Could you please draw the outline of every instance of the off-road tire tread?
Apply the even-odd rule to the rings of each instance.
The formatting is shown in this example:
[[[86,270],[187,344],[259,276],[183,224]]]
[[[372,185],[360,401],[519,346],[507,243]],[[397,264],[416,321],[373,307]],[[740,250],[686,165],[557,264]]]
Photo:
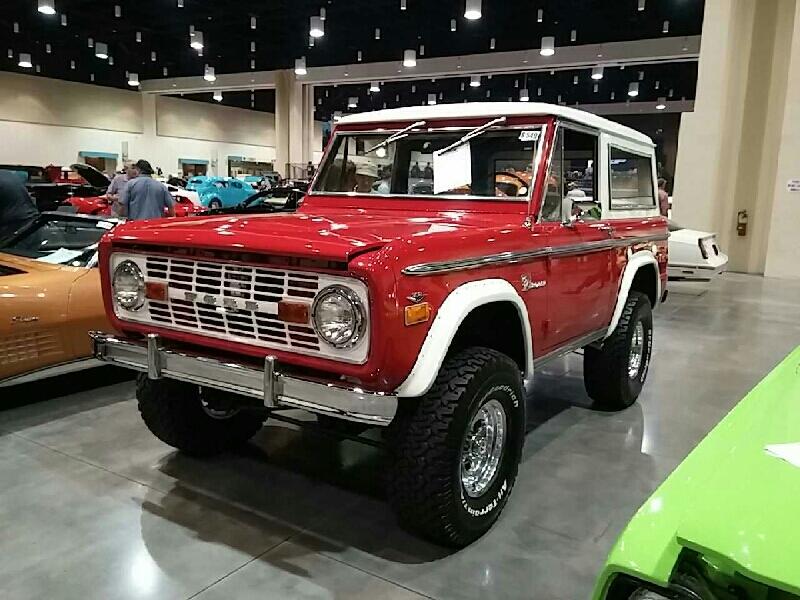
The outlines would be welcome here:
[[[415,410],[400,416],[401,422],[397,424],[392,439],[393,468],[387,482],[388,497],[403,526],[435,542],[449,546],[463,547],[481,535],[469,536],[459,533],[452,508],[455,490],[451,484],[452,460],[457,460],[460,449],[448,447],[446,440],[449,428],[464,391],[479,372],[494,363],[499,368],[507,368],[518,375],[519,369],[512,359],[497,351],[481,347],[472,347],[446,358],[432,387],[420,400]],[[509,485],[513,484],[518,466],[515,461],[512,473],[508,474]]]
[[[196,456],[210,456],[224,452],[244,443],[251,438],[262,428],[266,415],[257,411],[243,410],[226,420],[215,420],[208,416],[201,407],[199,398],[192,397],[192,391],[197,387],[168,379],[150,380],[144,373],[137,376],[137,390],[138,408],[143,420],[152,433],[165,443],[185,453]]]
[[[628,329],[632,324],[632,320],[638,306],[643,303],[649,307],[649,298],[639,291],[630,291],[617,325],[612,334],[604,340],[602,348],[586,347],[584,351],[584,382],[587,393],[598,405],[611,409],[622,409],[631,405],[635,399],[620,398],[620,390],[627,390],[627,369],[629,348],[627,339]]]

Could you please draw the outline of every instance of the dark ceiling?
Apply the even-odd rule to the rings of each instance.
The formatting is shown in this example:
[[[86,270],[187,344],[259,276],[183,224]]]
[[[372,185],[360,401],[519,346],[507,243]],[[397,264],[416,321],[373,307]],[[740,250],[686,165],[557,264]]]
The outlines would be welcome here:
[[[401,10],[401,0],[242,0],[232,3],[215,0],[183,0],[184,8],[178,8],[179,0],[55,0],[56,16],[39,14],[36,0],[1,0],[0,15],[0,70],[24,72],[55,78],[127,89],[127,71],[137,72],[142,79],[193,75],[201,75],[207,63],[219,73],[290,68],[298,56],[306,55],[309,66],[356,63],[360,50],[363,62],[401,60],[403,49],[424,47],[424,57],[430,57],[490,52],[490,39],[495,38],[495,51],[538,48],[542,35],[554,35],[558,46],[701,34],[703,0],[645,0],[644,10],[639,10],[639,0],[483,0],[482,18],[474,22],[464,19],[464,0],[406,0],[407,10]],[[398,93],[410,103],[423,102],[422,94],[442,92],[447,101],[483,97],[489,88],[495,100],[519,96],[512,76],[498,76],[477,90],[460,91],[460,78],[417,84],[417,95],[410,93],[412,82],[387,83],[382,92],[371,99],[363,92],[359,106],[394,106],[393,99]],[[570,72],[532,75],[528,85],[532,94],[541,85],[544,99],[554,101],[553,90],[560,90],[566,103],[589,103],[608,94],[618,83],[626,88],[630,73],[609,69],[595,94],[585,71],[575,87]],[[676,96],[693,97],[696,64],[645,65],[646,81],[668,80]],[[318,90],[318,118],[342,107],[351,91],[343,86]],[[325,35],[309,48],[309,18],[326,8]],[[223,104],[251,108],[250,92],[225,94]],[[203,32],[205,44],[203,57],[189,46],[190,25]],[[87,39],[107,43],[114,64],[96,57]],[[256,92],[255,110],[272,110],[274,94]],[[19,52],[32,53],[34,69],[17,66]],[[537,11],[543,10],[542,23],[537,22]],[[451,19],[456,19],[456,32],[451,32]],[[121,17],[115,16],[115,5],[121,8]],[[256,18],[256,29],[251,29],[251,16]],[[669,21],[668,33],[663,33],[664,21]],[[375,29],[380,27],[380,40],[375,40]],[[210,94],[199,99],[210,100]]]

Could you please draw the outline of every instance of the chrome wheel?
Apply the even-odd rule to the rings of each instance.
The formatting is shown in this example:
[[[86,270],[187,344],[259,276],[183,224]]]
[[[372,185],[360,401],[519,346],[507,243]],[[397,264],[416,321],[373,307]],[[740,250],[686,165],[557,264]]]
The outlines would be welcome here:
[[[469,424],[461,451],[461,481],[464,489],[469,497],[475,498],[480,496],[491,486],[497,475],[506,437],[506,415],[502,404],[497,400],[492,399],[488,401],[479,408]]]
[[[630,379],[635,379],[638,375],[643,360],[645,341],[645,334],[643,322],[638,321],[633,332],[629,354],[628,369]]]

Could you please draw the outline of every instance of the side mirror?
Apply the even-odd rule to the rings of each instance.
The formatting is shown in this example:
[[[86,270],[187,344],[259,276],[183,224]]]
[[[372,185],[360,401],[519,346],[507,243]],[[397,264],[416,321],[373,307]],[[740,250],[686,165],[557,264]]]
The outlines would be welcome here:
[[[561,210],[562,220],[562,224],[567,227],[573,227],[578,220],[578,216],[573,214],[573,199],[567,195],[562,198]]]

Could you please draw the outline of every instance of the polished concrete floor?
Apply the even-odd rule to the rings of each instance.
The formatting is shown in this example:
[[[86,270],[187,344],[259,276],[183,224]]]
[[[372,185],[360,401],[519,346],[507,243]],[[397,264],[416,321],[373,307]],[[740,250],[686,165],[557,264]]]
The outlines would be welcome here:
[[[238,453],[203,462],[179,455],[152,437],[139,420],[128,373],[108,368],[51,381],[0,390],[0,518],[0,599],[118,599],[349,598],[366,599],[409,598],[586,599],[612,542],[635,510],[692,448],[763,375],[800,341],[800,283],[728,274],[703,295],[672,295],[656,318],[655,348],[649,379],[638,404],[621,413],[593,411],[582,387],[580,357],[572,356],[541,371],[530,404],[529,431],[517,486],[498,524],[483,538],[463,551],[451,552],[416,539],[397,528],[382,495],[380,450],[270,421],[250,446]]]

